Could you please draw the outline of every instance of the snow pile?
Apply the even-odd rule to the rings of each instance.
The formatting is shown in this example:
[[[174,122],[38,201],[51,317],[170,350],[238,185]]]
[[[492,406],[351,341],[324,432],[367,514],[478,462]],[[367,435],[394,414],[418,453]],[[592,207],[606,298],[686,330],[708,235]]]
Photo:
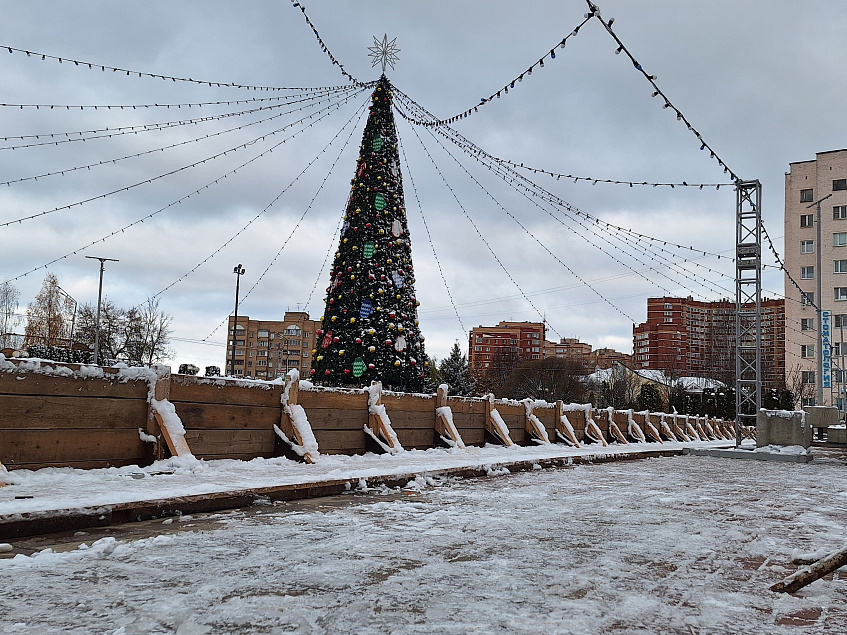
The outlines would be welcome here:
[[[442,417],[442,420],[452,436],[452,438],[445,437],[441,434],[441,439],[451,447],[456,447],[463,449],[466,447],[462,441],[457,429],[454,423],[452,409],[448,406],[436,407],[436,415]],[[459,440],[455,442],[453,439]]]
[[[765,453],[791,455],[804,455],[811,454],[811,449],[807,449],[799,445],[783,446],[771,444],[771,445],[756,448],[755,452]]]

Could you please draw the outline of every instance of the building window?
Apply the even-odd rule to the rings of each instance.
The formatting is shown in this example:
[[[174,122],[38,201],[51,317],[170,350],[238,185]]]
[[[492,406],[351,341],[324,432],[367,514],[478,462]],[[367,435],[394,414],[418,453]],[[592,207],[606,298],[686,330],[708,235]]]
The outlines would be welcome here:
[[[814,253],[814,241],[809,240],[805,241],[800,241],[800,252],[804,254]]]
[[[801,268],[801,279],[814,279],[814,266],[805,266]]]
[[[814,200],[813,189],[804,189],[800,191],[800,202],[813,202]]]
[[[801,371],[801,380],[803,384],[815,384],[815,371]]]
[[[847,300],[847,287],[835,287],[834,290],[834,296],[836,301],[842,301]]]
[[[803,406],[814,406],[816,401],[815,397],[806,397],[802,399],[801,404]]]
[[[814,292],[801,292],[801,302],[803,306],[808,306],[814,304]]]
[[[673,318],[671,317],[665,317],[664,320],[665,323],[671,323],[673,322]]]
[[[801,331],[814,331],[814,318],[801,318]]]
[[[839,328],[847,326],[847,314],[836,314],[832,317],[834,318],[834,327]]]
[[[814,215],[810,214],[800,214],[800,228],[810,228],[814,226]]]
[[[842,344],[841,342],[838,342],[831,344],[831,355],[840,356],[843,354],[842,348]]]
[[[673,305],[669,303],[665,303],[664,305],[664,309],[669,310],[673,309]]]
[[[834,273],[847,273],[847,259],[843,259],[839,260],[834,260]]]
[[[268,338],[269,336],[269,331],[260,329],[259,331],[258,329],[258,337],[261,338]]]
[[[842,232],[838,233],[833,233],[833,246],[843,246],[847,245],[847,232]]]
[[[832,187],[833,191],[847,190],[847,179],[838,179],[833,181],[833,185]]]
[[[801,345],[801,357],[806,358],[813,358],[815,354],[815,345]]]
[[[284,335],[289,336],[297,336],[297,337],[301,336],[301,330],[298,326],[294,325],[290,325],[284,329]]]
[[[835,382],[840,384],[847,383],[847,370],[835,369],[831,372],[833,372],[833,379]]]
[[[843,205],[839,206],[833,206],[833,220],[840,220],[847,219],[847,205]]]

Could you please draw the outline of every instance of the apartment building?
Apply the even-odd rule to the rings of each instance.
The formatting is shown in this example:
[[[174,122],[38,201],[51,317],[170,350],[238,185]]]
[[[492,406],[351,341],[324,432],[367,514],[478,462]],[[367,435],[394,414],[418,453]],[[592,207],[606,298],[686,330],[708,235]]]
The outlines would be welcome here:
[[[824,372],[820,379],[823,387],[823,405],[836,405],[841,412],[845,410],[847,394],[847,347],[844,330],[847,325],[847,149],[817,153],[814,160],[790,163],[785,178],[785,265],[792,278],[787,275],[785,281],[786,307],[786,363],[789,373],[798,376],[810,388],[803,398],[803,405],[812,405],[816,403],[818,358],[822,353]],[[818,342],[819,321],[815,304],[822,310],[824,334],[829,341],[821,352]],[[815,219],[820,207],[820,227]],[[821,287],[820,298],[817,289],[819,281]]]
[[[541,359],[544,353],[543,349],[545,341],[546,328],[544,323],[502,321],[497,326],[489,327],[479,326],[471,329],[469,337],[469,350],[468,359],[471,372],[477,375],[490,367],[505,363],[512,365],[519,359]]]
[[[633,327],[633,357],[635,370],[652,369],[670,371],[680,376],[706,377],[729,383],[734,382],[735,360],[735,302],[727,299],[712,302],[696,301],[690,296],[686,298],[672,297],[647,298],[647,321]],[[786,358],[785,347],[786,302],[780,299],[763,299],[761,304],[762,318],[762,371],[763,389],[778,388],[784,384]]]
[[[289,370],[295,368],[299,370],[301,377],[308,378],[311,370],[312,351],[315,347],[316,332],[320,327],[320,322],[310,319],[307,312],[286,312],[282,321],[260,320],[253,320],[246,316],[239,316],[235,325],[233,316],[229,316],[228,329],[229,335],[225,366],[223,372],[228,375],[270,380],[283,375]]]

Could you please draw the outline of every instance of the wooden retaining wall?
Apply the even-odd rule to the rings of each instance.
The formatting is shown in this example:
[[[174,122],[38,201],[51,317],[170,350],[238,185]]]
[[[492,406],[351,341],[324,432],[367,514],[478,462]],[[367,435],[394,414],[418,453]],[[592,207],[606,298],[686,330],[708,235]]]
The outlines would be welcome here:
[[[277,383],[171,375],[166,367],[154,370],[114,369],[45,362],[0,359],[0,463],[11,469],[69,466],[83,468],[147,464],[168,454],[148,400],[155,384],[157,394],[167,395],[185,429],[185,440],[194,456],[204,459],[273,457],[281,454],[280,442],[273,429],[285,418],[282,401],[283,386]],[[358,454],[378,448],[364,430],[369,421],[368,391],[302,388],[298,395],[322,454]],[[497,441],[485,427],[489,411],[496,408],[507,425],[511,440],[518,445],[535,443],[527,431],[527,414],[524,402],[460,397],[447,397],[455,426],[466,446]],[[403,448],[427,449],[444,443],[436,429],[436,396],[383,392],[382,402]],[[550,440],[556,442],[556,420],[562,404],[536,404],[531,413],[540,420]],[[571,424],[580,443],[585,441],[585,411],[565,409],[563,413]],[[607,410],[592,410],[592,417],[609,441]],[[625,412],[613,415],[625,431]],[[160,438],[151,444],[151,434]]]

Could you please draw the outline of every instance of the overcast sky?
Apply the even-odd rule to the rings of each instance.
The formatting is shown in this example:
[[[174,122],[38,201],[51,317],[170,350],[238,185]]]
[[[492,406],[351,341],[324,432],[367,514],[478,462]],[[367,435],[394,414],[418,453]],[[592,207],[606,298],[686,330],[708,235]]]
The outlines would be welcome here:
[[[0,229],[0,280],[16,278],[23,311],[49,270],[78,302],[96,302],[98,268],[86,255],[121,259],[107,266],[103,293],[119,306],[137,305],[208,260],[161,296],[161,307],[174,317],[174,363],[223,364],[225,334],[218,326],[233,309],[236,264],[243,263],[242,296],[274,262],[238,311],[258,319],[281,319],[284,311],[305,307],[315,319],[321,315],[328,274],[325,259],[335,245],[364,126],[365,91],[269,153],[269,148],[303,127],[295,125],[247,147],[135,188]],[[398,132],[408,160],[403,169],[422,327],[430,355],[443,357],[455,339],[467,347],[466,328],[507,319],[535,321],[546,315],[550,339],[569,337],[630,352],[632,324],[646,319],[646,298],[671,293],[712,299],[734,294],[732,262],[709,257],[698,261],[725,276],[688,264],[692,281],[644,258],[641,266],[616,246],[570,222],[560,223],[451,146],[450,150],[483,185],[475,184],[427,131],[397,118]],[[734,172],[763,183],[765,224],[782,249],[784,175],[790,162],[813,159],[816,152],[846,147],[843,118],[847,87],[842,38],[847,29],[847,4],[834,0],[806,4],[788,0],[686,2],[605,0],[598,5],[626,46]],[[556,172],[594,178],[658,182],[727,183],[728,178],[650,87],[595,19],[511,91],[453,127],[493,155]],[[0,44],[70,59],[172,76],[264,86],[317,87],[349,84],[321,50],[300,11],[286,1],[152,1],[137,3],[6,0]],[[394,85],[438,117],[449,117],[473,106],[527,69],[582,21],[588,5],[582,0],[507,2],[313,0],[303,4],[328,47],[352,75],[365,82],[379,77],[367,54],[373,36],[397,37],[400,61],[387,75]],[[294,123],[303,113],[259,122],[285,108],[156,131],[12,150],[8,147],[45,141],[10,137],[142,125],[239,112],[250,104],[173,109],[82,110],[0,107],[0,182],[104,162],[108,164],[0,187],[0,223],[48,211],[160,176]],[[532,176],[563,200],[600,219],[659,239],[731,256],[734,248],[734,189],[632,187]],[[177,104],[272,97],[281,95],[128,76],[5,50],[0,57],[0,102],[10,104],[103,105]],[[169,205],[163,212],[93,247],[83,246]],[[782,276],[768,269],[764,286],[773,295],[783,292]],[[182,142],[179,147],[113,163],[113,159]],[[207,188],[203,187],[263,152],[254,162]],[[466,216],[473,220],[509,275],[495,260]],[[433,253],[434,250],[461,320],[456,317]],[[18,279],[21,274],[74,251],[79,252]],[[262,210],[267,210],[235,239],[229,240]],[[679,260],[693,255],[668,246]]]

